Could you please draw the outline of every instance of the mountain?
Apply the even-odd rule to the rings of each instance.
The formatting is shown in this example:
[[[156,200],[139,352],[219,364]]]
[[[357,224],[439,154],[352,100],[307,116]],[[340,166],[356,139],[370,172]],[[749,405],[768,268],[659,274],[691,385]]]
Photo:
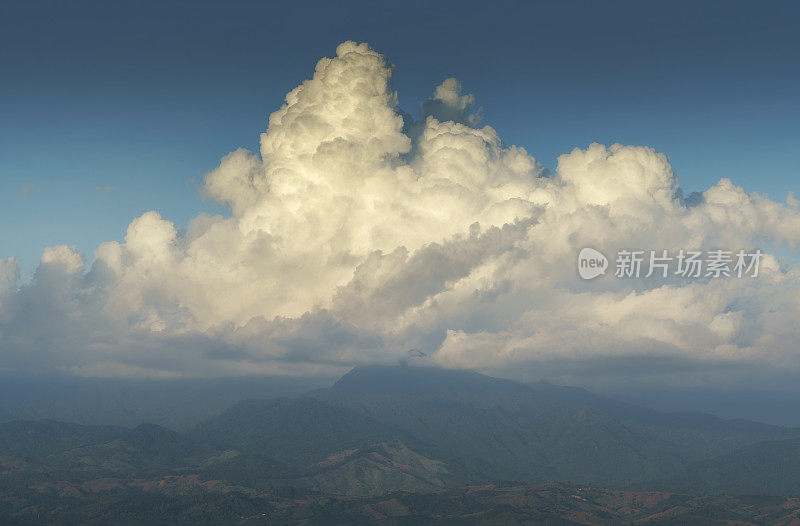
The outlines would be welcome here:
[[[755,442],[799,436],[798,430],[744,421],[725,421],[709,415],[664,413],[619,402],[578,389],[541,383],[529,385],[466,371],[401,366],[401,367],[356,367],[330,388],[315,391],[312,395],[327,404],[349,410],[409,434],[436,451],[489,478],[534,481],[555,480],[597,484],[624,485],[677,475],[692,462],[728,453]]]
[[[664,487],[686,492],[700,492],[757,495],[800,495],[800,438],[779,441],[764,441],[718,457],[693,463],[680,475],[663,484]]]
[[[477,480],[479,475],[461,465],[458,459],[419,440],[407,432],[352,410],[327,404],[316,398],[249,400],[236,404],[218,416],[197,426],[190,435],[202,440],[228,445],[251,455],[265,455],[295,470],[295,479],[284,482],[338,494],[380,494],[390,491],[416,491],[431,490]]]
[[[457,473],[452,473],[448,465],[442,461],[428,458],[409,448],[399,440],[389,441],[340,452],[306,468],[306,475],[298,480],[299,485],[327,494],[368,495],[381,495],[392,492],[403,491],[426,492],[436,491],[457,485],[460,480]]]
[[[313,398],[286,399],[282,398],[271,400],[248,400],[235,404],[218,416],[200,424],[190,432],[192,436],[208,441],[233,446],[245,452],[258,455],[265,455],[300,469],[323,460],[336,452],[380,442],[408,438],[407,434],[354,411],[329,405]]]
[[[707,433],[714,437],[710,451],[719,446],[726,449],[734,449],[745,443],[750,443],[754,437],[764,439],[775,436],[794,436],[800,433],[800,429],[792,429],[781,426],[768,424],[741,419],[723,419],[708,413],[696,412],[666,412],[619,401],[609,397],[597,395],[581,388],[558,386],[543,381],[530,385],[539,395],[556,397],[563,400],[593,407],[600,410],[617,419],[674,436],[676,440],[693,441],[692,447],[701,447],[708,438]],[[682,429],[698,433],[698,435],[682,434]]]
[[[49,421],[19,421],[0,425],[0,505],[6,491],[19,495],[46,495],[52,498],[84,498],[93,495],[146,491],[172,495],[199,493],[243,487],[250,491],[285,486],[295,486],[338,495],[353,494],[375,495],[393,491],[432,491],[454,486],[463,480],[459,466],[450,467],[445,462],[428,457],[408,446],[418,443],[413,437],[351,411],[327,405],[315,399],[279,399],[268,401],[244,401],[201,426],[197,433],[213,439],[184,435],[155,424],[143,424],[131,429],[101,426],[87,426]]]
[[[666,413],[621,402],[583,390],[540,382],[531,385],[465,371],[403,366],[354,368],[329,388],[316,390],[306,398],[244,401],[196,427],[190,435],[200,440],[227,445],[248,454],[267,457],[303,473],[313,465],[347,451],[361,451],[395,441],[422,458],[441,463],[448,469],[447,484],[500,480],[521,480],[533,482],[567,481],[625,487],[678,476],[692,463],[723,455],[758,442],[800,436],[799,430],[739,420],[725,420],[699,413]],[[367,491],[353,476],[340,478],[340,492],[377,491],[385,487],[402,488],[387,481],[404,475],[371,463],[352,470],[374,480]],[[304,476],[296,480],[313,485],[312,479]]]
[[[406,432],[353,410],[327,404],[316,398],[280,399],[272,400],[248,400],[236,404],[218,416],[197,426],[190,435],[202,440],[228,445],[251,455],[265,455],[292,468],[295,474],[293,479],[283,482],[337,494],[355,494],[372,495],[395,491],[428,491],[476,480],[479,476],[461,465],[459,460],[427,445]]]
[[[268,486],[289,477],[287,468],[265,458],[248,455],[235,449],[187,437],[155,424],[143,424],[133,429],[103,426],[88,426],[50,421],[16,421],[0,425],[0,507],[5,495],[48,495],[54,498],[79,497],[107,492],[154,491],[170,494],[205,492],[212,486],[245,485],[252,487]]]
[[[64,452],[57,458],[50,458],[50,465],[62,465],[71,469],[79,469],[85,473],[121,476],[134,476],[157,475],[177,470],[200,466],[204,462],[224,455],[228,450],[209,443],[187,438],[164,427],[153,424],[142,424],[111,441],[74,448]]]
[[[78,499],[143,491],[173,496],[233,492],[261,492],[289,488],[332,496],[379,495],[395,492],[433,492],[464,485],[516,480],[528,483],[565,482],[626,488],[790,494],[800,488],[800,431],[746,421],[720,419],[698,413],[665,413],[597,396],[585,390],[540,383],[530,385],[464,371],[411,367],[367,367],[354,369],[329,388],[319,389],[302,397],[241,401],[183,434],[149,422],[130,429],[113,426],[88,426],[50,421],[17,421],[0,424],[0,509],[9,494],[33,502],[40,498]]]

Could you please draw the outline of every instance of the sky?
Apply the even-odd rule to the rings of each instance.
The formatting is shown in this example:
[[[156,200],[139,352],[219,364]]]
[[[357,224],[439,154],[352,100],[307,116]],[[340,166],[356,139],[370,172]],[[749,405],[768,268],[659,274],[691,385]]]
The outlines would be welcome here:
[[[46,244],[76,244],[88,257],[103,240],[121,239],[130,218],[154,208],[183,227],[198,211],[225,212],[203,198],[197,183],[225,154],[239,147],[254,147],[270,112],[280,105],[286,92],[310,75],[310,65],[347,39],[369,43],[397,65],[394,81],[402,108],[413,114],[434,85],[449,77],[458,77],[484,110],[484,123],[502,131],[504,141],[522,146],[550,169],[559,155],[594,142],[649,145],[668,155],[686,191],[703,190],[722,176],[781,200],[789,190],[798,192],[800,124],[797,7],[792,3],[682,2],[442,2],[349,2],[334,5],[327,2],[1,2],[0,9],[0,257],[18,257],[25,277],[30,278]]]
[[[411,348],[422,350],[425,363],[576,384],[601,375],[611,381],[723,385],[745,381],[793,384],[800,365],[795,348],[800,303],[798,168],[798,8],[788,3],[678,2],[594,2],[448,3],[161,2],[157,3],[7,2],[0,4],[0,350],[3,369],[98,376],[156,376],[332,373],[362,363],[396,363]],[[620,249],[766,251],[758,277],[678,279],[579,278],[574,266],[581,247],[593,247],[612,260]]]

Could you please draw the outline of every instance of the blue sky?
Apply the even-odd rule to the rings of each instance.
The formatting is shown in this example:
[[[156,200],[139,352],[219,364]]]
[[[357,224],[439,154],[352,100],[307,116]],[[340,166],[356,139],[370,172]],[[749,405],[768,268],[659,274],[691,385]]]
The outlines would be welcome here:
[[[89,257],[100,242],[121,239],[131,219],[153,208],[182,226],[199,211],[225,213],[199,195],[199,180],[228,152],[239,147],[255,149],[268,114],[279,107],[287,91],[312,75],[315,62],[345,40],[367,41],[396,65],[394,81],[403,109],[415,114],[419,104],[445,77],[458,77],[484,110],[484,123],[495,127],[507,143],[521,145],[551,169],[559,155],[594,142],[650,145],[668,154],[686,192],[705,189],[722,177],[782,200],[788,190],[800,194],[800,90],[800,38],[796,29],[800,9],[790,3],[680,2],[605,2],[471,3],[355,2],[336,4],[305,2],[1,2],[0,13],[0,258],[16,256],[28,278],[46,245],[75,244]]]

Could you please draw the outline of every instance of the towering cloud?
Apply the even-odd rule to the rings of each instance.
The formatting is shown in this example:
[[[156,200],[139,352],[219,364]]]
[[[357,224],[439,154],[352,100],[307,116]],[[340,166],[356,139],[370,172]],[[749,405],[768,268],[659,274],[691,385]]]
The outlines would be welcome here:
[[[579,280],[574,263],[580,248],[592,245],[612,257],[618,249],[730,249],[799,246],[800,210],[794,197],[782,204],[742,190],[726,179],[693,199],[684,199],[666,156],[647,147],[594,144],[561,156],[555,173],[549,174],[522,148],[505,145],[494,128],[480,126],[472,95],[462,94],[459,81],[447,78],[422,105],[417,119],[403,113],[391,84],[392,66],[368,45],[344,42],[334,57],[320,60],[312,77],[290,92],[262,135],[259,154],[237,149],[204,177],[206,195],[230,207],[229,216],[198,215],[183,231],[153,210],[130,222],[124,241],[101,244],[91,269],[85,273],[83,256],[67,245],[46,248],[33,281],[19,285],[15,260],[0,261],[0,352],[11,369],[58,369],[79,374],[122,375],[242,374],[264,372],[311,372],[362,363],[395,362],[411,348],[422,349],[430,362],[520,375],[562,377],[625,362],[627,375],[645,374],[655,359],[703,373],[751,364],[794,371],[800,366],[794,343],[799,335],[800,289],[797,265],[780,266],[774,257],[766,255],[758,279],[683,280],[679,278],[624,280],[607,276],[588,283]]]

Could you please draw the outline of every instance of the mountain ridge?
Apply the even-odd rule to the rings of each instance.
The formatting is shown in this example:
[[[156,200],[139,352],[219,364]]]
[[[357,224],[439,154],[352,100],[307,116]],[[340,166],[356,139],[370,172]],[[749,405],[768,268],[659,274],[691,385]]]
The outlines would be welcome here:
[[[624,403],[580,389],[539,382],[532,385],[466,371],[407,366],[354,368],[329,388],[314,390],[299,398],[243,399],[184,434],[150,422],[129,428],[62,423],[49,420],[0,423],[0,467],[6,475],[0,482],[6,489],[22,483],[50,492],[93,493],[100,487],[115,491],[144,487],[173,494],[239,488],[258,490],[289,486],[342,495],[374,495],[398,491],[434,491],[466,484],[491,484],[503,479],[534,483],[569,482],[617,488],[653,488],[726,491],[742,491],[755,486],[732,484],[744,474],[770,478],[781,463],[781,452],[800,450],[800,430],[739,420],[726,420],[700,413],[672,414]],[[769,488],[784,492],[800,487],[800,481],[790,477]]]

